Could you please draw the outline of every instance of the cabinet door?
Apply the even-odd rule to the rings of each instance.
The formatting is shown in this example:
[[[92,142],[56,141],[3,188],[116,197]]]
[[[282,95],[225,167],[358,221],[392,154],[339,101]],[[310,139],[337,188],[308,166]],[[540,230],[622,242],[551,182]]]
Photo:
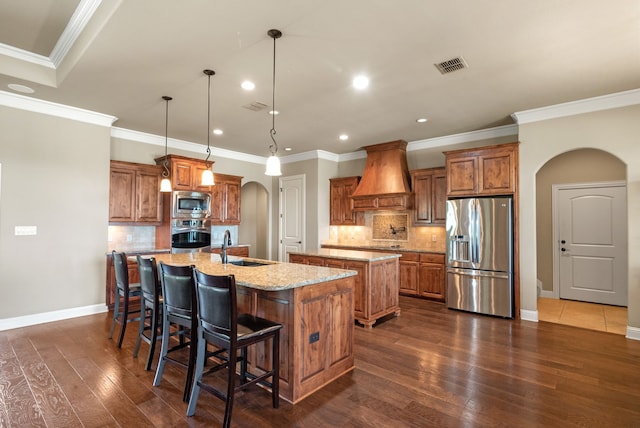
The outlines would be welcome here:
[[[225,224],[240,224],[241,219],[240,216],[240,201],[241,187],[240,182],[231,182],[226,184],[225,188],[226,194],[225,214],[224,219]]]
[[[224,184],[216,181],[215,185],[211,187],[211,210],[210,219],[212,224],[217,225],[223,224],[224,214],[224,208],[225,204],[224,197]]]
[[[346,177],[334,179],[330,179],[330,225],[364,225],[364,214],[360,212],[353,212],[353,202],[350,196],[357,188],[360,177],[356,176],[352,177]]]
[[[432,199],[431,203],[432,213],[432,224],[446,224],[446,219],[447,181],[445,170],[441,168],[440,172],[434,173],[432,180]]]
[[[438,254],[420,254],[419,277],[419,295],[441,301],[445,301],[445,278],[444,255]]]
[[[418,295],[418,271],[419,263],[411,261],[402,261],[401,257],[399,264],[399,292],[404,294],[411,295]]]
[[[327,258],[325,261],[325,266],[333,268],[337,268],[342,269],[344,268],[344,262],[341,260],[337,259]]]
[[[369,311],[367,297],[369,292],[367,289],[369,279],[367,277],[367,263],[357,261],[347,260],[344,264],[344,269],[357,271],[358,273],[354,278],[354,288],[353,292],[354,300],[354,315],[357,317],[365,318],[369,316]]]
[[[342,207],[343,200],[345,199],[344,193],[345,189],[341,183],[333,183],[333,181],[330,185],[330,225],[342,225],[344,218],[344,211]]]
[[[181,160],[172,160],[172,180],[173,190],[192,190],[193,163]]]
[[[109,222],[131,222],[135,221],[136,212],[135,197],[135,188],[136,174],[134,169],[120,169],[112,167],[110,173],[110,189],[109,212]]]
[[[136,195],[137,199],[136,216],[136,221],[141,222],[152,222],[160,223],[162,220],[162,200],[160,192],[159,192],[161,177],[156,170],[151,171],[139,171],[136,175]]]
[[[450,196],[465,196],[477,194],[478,172],[478,162],[477,157],[459,156],[461,157],[448,157],[446,161],[447,179],[447,194]]]
[[[432,176],[431,172],[416,172],[412,174],[412,181],[415,200],[414,219],[413,220],[414,225],[427,225],[432,223]]]
[[[488,150],[487,153],[483,153],[478,156],[479,182],[478,189],[478,193],[484,195],[507,194],[513,194],[515,190],[516,177],[515,173],[516,169],[515,164],[515,154],[513,150]]]

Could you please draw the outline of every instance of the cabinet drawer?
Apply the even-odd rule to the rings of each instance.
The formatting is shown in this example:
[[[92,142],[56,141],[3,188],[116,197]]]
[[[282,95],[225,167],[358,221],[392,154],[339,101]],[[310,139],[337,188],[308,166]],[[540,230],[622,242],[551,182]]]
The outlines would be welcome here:
[[[420,254],[420,262],[444,264],[445,260],[445,256],[442,254],[438,254],[422,253],[424,254]]]
[[[415,262],[419,261],[420,255],[419,253],[407,252],[403,252],[402,251],[401,256],[400,262],[404,262],[411,261]]]

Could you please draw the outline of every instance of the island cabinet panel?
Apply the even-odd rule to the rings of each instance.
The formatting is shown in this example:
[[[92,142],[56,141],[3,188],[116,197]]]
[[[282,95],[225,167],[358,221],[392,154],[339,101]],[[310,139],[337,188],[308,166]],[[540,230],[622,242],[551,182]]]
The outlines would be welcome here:
[[[281,323],[283,327],[280,332],[280,396],[289,402],[296,403],[337,378],[354,367],[353,340],[354,317],[353,312],[353,276],[310,286],[277,291],[267,291],[238,286],[238,310]],[[250,347],[248,354],[248,362],[251,370],[260,373],[271,369],[273,363],[270,358],[271,341]]]
[[[233,247],[233,246],[227,248],[227,254],[230,255],[242,257],[249,257],[249,247],[247,246],[241,246]],[[222,251],[220,247],[213,247],[210,252],[217,254],[221,254]]]
[[[380,318],[393,313],[397,316],[400,312],[399,301],[399,278],[398,257],[372,261],[354,260],[337,256],[331,256],[296,254],[289,254],[289,262],[320,266],[342,268],[359,272],[354,279],[353,299],[355,320],[367,328],[372,328],[373,324]]]

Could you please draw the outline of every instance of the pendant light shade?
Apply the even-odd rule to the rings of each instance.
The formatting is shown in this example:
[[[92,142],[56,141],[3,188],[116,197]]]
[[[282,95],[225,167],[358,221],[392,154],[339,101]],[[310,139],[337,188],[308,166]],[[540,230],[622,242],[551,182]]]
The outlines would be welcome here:
[[[201,186],[211,186],[215,185],[213,173],[212,169],[213,165],[212,161],[210,166],[208,161],[211,154],[210,143],[210,120],[211,116],[210,112],[211,108],[211,76],[216,74],[213,70],[206,69],[202,72],[208,76],[208,98],[207,121],[207,156],[205,160],[205,163],[207,167],[202,173],[201,180]]]
[[[272,126],[270,130],[270,136],[272,143],[269,147],[271,154],[267,160],[266,169],[265,174],[269,176],[281,176],[280,161],[277,156],[278,146],[275,137],[276,133],[275,124],[276,109],[275,104],[275,85],[276,45],[276,40],[282,36],[282,32],[276,29],[270,29],[267,34],[273,39],[273,61],[272,84]]]
[[[162,178],[160,186],[160,192],[171,192],[172,188],[170,178],[170,172],[168,166],[167,154],[168,142],[168,108],[169,102],[173,98],[169,96],[163,96],[163,101],[164,99],[166,103],[165,120],[165,158],[163,162],[163,167]]]

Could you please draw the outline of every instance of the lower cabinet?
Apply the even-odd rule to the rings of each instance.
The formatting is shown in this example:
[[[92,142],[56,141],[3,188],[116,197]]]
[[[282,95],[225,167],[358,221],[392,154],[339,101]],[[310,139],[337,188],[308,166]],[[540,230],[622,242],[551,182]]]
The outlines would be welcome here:
[[[445,256],[441,254],[420,253],[418,293],[421,296],[444,302],[446,297],[445,292]]]
[[[337,257],[327,257],[298,254],[289,254],[289,262],[296,263],[337,268],[357,271],[358,275],[355,278],[353,297],[355,319],[366,328],[371,328],[378,319],[389,314],[400,315],[399,298],[399,267],[398,258],[394,258],[372,261],[344,259]]]
[[[227,250],[227,254],[230,255],[242,257],[249,257],[249,247],[245,246],[239,246],[237,247],[229,247]],[[217,254],[221,254],[221,250],[222,251],[220,247],[213,247],[210,252]]]

